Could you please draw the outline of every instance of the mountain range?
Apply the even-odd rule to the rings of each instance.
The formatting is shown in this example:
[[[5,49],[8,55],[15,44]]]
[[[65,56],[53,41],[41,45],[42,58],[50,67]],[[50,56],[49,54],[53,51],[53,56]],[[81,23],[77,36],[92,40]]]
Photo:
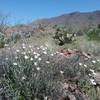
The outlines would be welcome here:
[[[65,14],[58,16],[50,18],[48,18],[37,20],[27,24],[17,25],[12,28],[10,28],[6,31],[9,33],[18,31],[16,32],[35,32],[33,33],[40,32],[52,32],[52,27],[56,25],[62,25],[66,27],[68,29],[72,29],[74,31],[84,30],[89,28],[92,27],[97,27],[98,24],[100,24],[100,10],[96,10],[98,11],[88,12],[75,12],[67,14]]]

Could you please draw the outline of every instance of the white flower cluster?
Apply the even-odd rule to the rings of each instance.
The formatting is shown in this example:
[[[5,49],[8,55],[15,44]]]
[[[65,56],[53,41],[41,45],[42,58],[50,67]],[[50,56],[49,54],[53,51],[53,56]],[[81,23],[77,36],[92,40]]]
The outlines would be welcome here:
[[[39,64],[36,62],[34,62],[34,65],[37,66]]]
[[[43,54],[47,54],[46,50],[45,52],[44,50]]]
[[[64,73],[61,69],[60,73],[63,74]]]
[[[95,71],[92,69],[89,70],[91,71],[93,75],[96,75]]]
[[[99,63],[100,61],[99,59],[98,59],[97,60]]]
[[[26,47],[24,43],[22,45],[23,50],[24,49],[26,48]]]
[[[35,68],[39,71],[40,69],[40,67]]]
[[[87,68],[87,66],[88,65],[84,64],[84,67]]]
[[[93,61],[91,62],[95,64],[97,62],[95,60],[91,60]]]
[[[43,59],[39,58],[38,57],[38,61],[41,61]]]
[[[15,61],[13,64],[14,65],[16,65],[14,66],[18,65]]]
[[[31,56],[30,61],[33,61],[33,58]]]
[[[16,51],[17,53],[21,51],[19,50],[18,48]]]
[[[79,65],[82,66],[83,65],[80,61]]]
[[[96,85],[96,83],[94,79],[90,79],[90,81],[92,85]]]
[[[29,58],[26,54],[24,57],[26,60],[29,59]]]
[[[3,45],[6,47],[7,47],[10,45],[8,44]]]
[[[25,52],[20,53],[24,55],[27,53]]]
[[[48,64],[51,62],[47,61],[45,62]]]

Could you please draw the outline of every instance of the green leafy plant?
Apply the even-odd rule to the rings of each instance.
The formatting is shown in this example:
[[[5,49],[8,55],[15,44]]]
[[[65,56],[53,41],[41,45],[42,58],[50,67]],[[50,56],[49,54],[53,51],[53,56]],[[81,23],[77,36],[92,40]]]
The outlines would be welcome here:
[[[90,29],[86,34],[89,40],[98,41],[100,41],[100,29],[98,28],[96,29]]]

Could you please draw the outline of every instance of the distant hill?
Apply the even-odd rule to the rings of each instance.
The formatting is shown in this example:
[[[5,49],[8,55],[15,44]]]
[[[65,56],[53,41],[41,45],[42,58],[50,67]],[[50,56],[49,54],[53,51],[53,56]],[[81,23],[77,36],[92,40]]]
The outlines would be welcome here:
[[[7,31],[9,32],[13,30],[14,32],[16,31],[20,31],[25,32],[23,31],[27,32],[30,31],[37,32],[41,32],[41,30],[44,31],[48,32],[51,31],[52,33],[52,27],[55,25],[62,25],[66,26],[66,28],[74,30],[72,31],[77,31],[86,29],[90,27],[96,27],[99,23],[100,25],[100,10],[96,11],[90,12],[75,12],[67,14],[64,14],[60,16],[50,18],[38,20],[33,22],[26,25],[18,26],[20,27],[16,26],[9,30]]]

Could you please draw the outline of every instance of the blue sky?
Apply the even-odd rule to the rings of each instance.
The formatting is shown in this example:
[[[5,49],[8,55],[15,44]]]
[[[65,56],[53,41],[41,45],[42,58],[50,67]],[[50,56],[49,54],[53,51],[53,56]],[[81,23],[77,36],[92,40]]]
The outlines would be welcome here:
[[[8,14],[10,19],[9,19],[12,24],[23,23],[23,22],[25,23],[30,22],[34,20],[43,18],[47,18],[60,15],[63,14],[72,12],[77,11],[83,12],[87,12],[96,10],[100,10],[100,0],[0,0],[0,12],[3,13]]]

